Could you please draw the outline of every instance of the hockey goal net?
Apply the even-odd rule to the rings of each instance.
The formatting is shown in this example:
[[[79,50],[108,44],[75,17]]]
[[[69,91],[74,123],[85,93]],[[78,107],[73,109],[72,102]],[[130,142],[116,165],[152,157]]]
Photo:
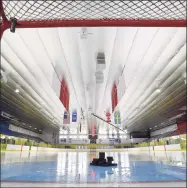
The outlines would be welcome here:
[[[92,26],[127,26],[144,27],[148,26],[153,27],[182,27],[186,26],[186,1],[167,1],[163,0],[159,1],[130,1],[102,0],[98,1],[92,0],[91,1],[85,0],[61,0],[55,1],[43,0],[21,0],[17,1],[11,0],[0,0],[1,22],[1,31],[11,27],[11,22],[12,18],[16,19],[16,28],[21,28],[54,27],[79,27],[83,26],[87,27]]]

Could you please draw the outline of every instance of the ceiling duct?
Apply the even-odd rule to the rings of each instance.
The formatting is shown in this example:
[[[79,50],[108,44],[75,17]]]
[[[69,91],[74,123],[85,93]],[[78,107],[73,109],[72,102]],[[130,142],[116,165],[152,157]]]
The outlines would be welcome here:
[[[105,58],[105,54],[103,52],[99,52],[97,55],[97,59],[96,70],[96,75],[95,73],[96,79],[96,83],[99,84],[104,82],[104,75],[103,71],[106,67]]]
[[[103,71],[106,67],[105,58],[105,54],[103,52],[99,52],[97,55],[97,61],[96,70],[99,71]]]
[[[96,83],[103,83],[104,81],[104,76],[103,72],[96,72],[95,77],[96,75]]]

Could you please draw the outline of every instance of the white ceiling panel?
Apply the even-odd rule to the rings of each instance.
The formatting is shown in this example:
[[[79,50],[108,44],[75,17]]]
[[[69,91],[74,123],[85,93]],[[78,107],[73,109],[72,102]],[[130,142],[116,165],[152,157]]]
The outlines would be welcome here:
[[[2,47],[1,55],[2,69],[15,83],[15,89],[18,84],[21,89],[20,95],[28,99],[30,103],[33,103],[33,109],[46,111],[43,115],[60,127],[63,125],[63,119],[64,107],[59,98],[62,77],[67,81],[70,94],[70,112],[75,109],[78,111],[78,121],[69,125],[72,134],[77,134],[80,123],[81,107],[84,112],[85,120],[82,124],[82,133],[87,134],[87,128],[91,129],[91,125],[94,121],[100,135],[105,133],[110,126],[103,122],[92,117],[91,113],[95,113],[105,119],[104,112],[108,109],[112,110],[111,97],[111,92],[113,83],[118,80],[119,76],[123,76],[125,83],[125,92],[116,108],[120,110],[122,122],[121,127],[127,126],[129,131],[145,129],[151,127],[155,119],[160,123],[165,120],[165,113],[171,112],[177,114],[177,110],[184,106],[185,91],[184,74],[186,66],[186,33],[185,28],[142,28],[120,27],[104,28],[73,28],[52,28],[30,29],[19,29],[13,34],[6,30],[1,41]],[[105,55],[106,67],[104,71],[104,83],[97,84],[95,74],[96,72],[97,54],[102,51]],[[110,132],[113,131],[116,135],[116,130],[111,127]],[[158,87],[160,89],[160,93],[155,92]],[[83,31],[87,33],[82,37]],[[112,124],[114,118],[112,113]]]

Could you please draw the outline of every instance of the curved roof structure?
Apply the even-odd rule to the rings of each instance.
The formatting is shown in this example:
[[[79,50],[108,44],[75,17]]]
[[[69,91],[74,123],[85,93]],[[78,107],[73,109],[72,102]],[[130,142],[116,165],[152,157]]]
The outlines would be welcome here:
[[[46,123],[40,123],[41,125],[49,123],[50,126],[57,127],[61,124],[62,117],[65,109],[59,98],[60,88],[60,83],[59,78],[65,77],[70,93],[70,111],[76,108],[81,115],[81,108],[84,110],[87,122],[91,119],[90,112],[95,113],[105,118],[105,111],[111,108],[111,92],[114,81],[118,81],[119,77],[123,77],[125,88],[124,93],[116,108],[121,112],[122,125],[125,125],[130,130],[144,130],[152,126],[160,123],[177,114],[179,109],[184,106],[185,98],[185,86],[186,46],[186,37],[185,28],[90,28],[86,31],[91,34],[88,34],[85,39],[81,39],[81,28],[53,28],[49,29],[18,29],[14,35],[7,30],[4,34],[2,40],[1,68],[7,76],[8,80],[7,85],[2,85],[3,102],[10,102],[11,108],[16,105],[29,111],[28,117],[34,120],[36,116],[40,122],[42,116]],[[105,55],[106,67],[104,71],[104,83],[96,84],[96,67],[97,61],[96,57],[98,52],[104,52]],[[14,91],[17,86],[20,89],[19,96]],[[101,132],[105,132],[105,125],[100,127]],[[17,110],[17,113],[23,114]],[[156,92],[159,87],[160,91]]]
[[[112,111],[112,89],[115,83],[117,88],[118,98],[118,102],[114,109],[120,111],[121,123],[118,128],[125,129],[129,132],[140,131],[146,131],[166,126],[184,112],[186,96],[186,32],[185,27],[72,27],[38,28],[19,28],[19,23],[15,33],[6,30],[3,35],[1,41],[1,74],[4,75],[4,80],[1,85],[2,101],[2,110],[12,115],[36,132],[40,130],[57,133],[63,126],[63,118],[66,108],[60,99],[62,81],[64,78],[69,90],[69,110],[70,114],[77,109],[77,122],[71,122],[68,126],[70,130],[70,134],[78,134],[81,122],[82,126],[81,134],[91,134],[92,129],[96,129],[96,133],[100,135],[106,135],[107,131],[116,133],[116,131],[100,119],[95,118],[92,113],[98,115],[102,118],[106,119],[106,112],[110,110],[112,122],[114,124],[114,111]],[[105,63],[105,67],[99,67],[97,57],[98,53],[104,54]],[[5,12],[11,10],[6,7],[11,5],[6,5]],[[67,130],[62,130],[61,133],[67,134]],[[98,79],[102,79],[101,83]],[[19,21],[22,21],[21,16]],[[15,91],[18,89],[19,93]]]

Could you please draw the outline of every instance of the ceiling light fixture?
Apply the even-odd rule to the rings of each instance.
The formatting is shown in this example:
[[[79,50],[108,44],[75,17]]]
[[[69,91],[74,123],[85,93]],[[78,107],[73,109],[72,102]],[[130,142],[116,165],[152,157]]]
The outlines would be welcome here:
[[[36,127],[35,129],[37,129]]]
[[[156,88],[156,92],[159,93],[162,91],[158,88],[157,90]]]
[[[28,126],[31,127],[33,126]]]
[[[151,127],[150,129],[152,129]]]
[[[19,93],[19,89],[15,89],[15,92],[18,93]]]

